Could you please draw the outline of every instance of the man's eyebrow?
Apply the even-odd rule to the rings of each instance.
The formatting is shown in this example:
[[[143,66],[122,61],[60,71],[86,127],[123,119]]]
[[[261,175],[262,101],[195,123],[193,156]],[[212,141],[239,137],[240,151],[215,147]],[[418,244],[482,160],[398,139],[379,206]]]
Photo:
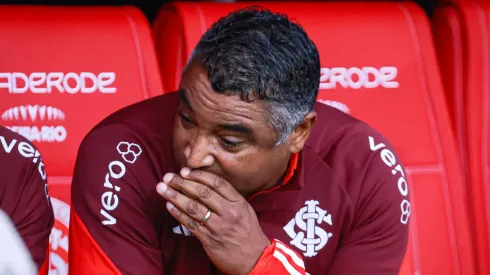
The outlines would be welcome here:
[[[235,132],[241,133],[249,135],[252,135],[253,131],[253,130],[246,126],[242,124],[230,124],[222,123],[218,125],[221,128]]]
[[[183,90],[179,90],[178,92],[180,100],[192,111],[192,108],[188,99],[185,94],[185,91]]]

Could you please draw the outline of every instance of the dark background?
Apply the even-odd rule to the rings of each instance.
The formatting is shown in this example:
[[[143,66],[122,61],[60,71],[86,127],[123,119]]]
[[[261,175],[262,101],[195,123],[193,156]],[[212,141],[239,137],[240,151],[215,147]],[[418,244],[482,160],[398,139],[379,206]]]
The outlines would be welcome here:
[[[0,0],[0,4],[26,4],[49,5],[125,5],[130,4],[139,7],[146,15],[151,22],[155,17],[158,10],[160,6],[166,3],[170,2],[170,0],[140,1],[136,0],[87,0],[69,0],[65,1],[59,0],[32,0],[28,1],[20,0]],[[436,5],[438,0],[411,0],[417,3],[426,11],[430,17]],[[261,1],[254,0],[256,1],[248,1],[251,2],[255,2],[259,5]],[[287,1],[289,0],[282,0]]]

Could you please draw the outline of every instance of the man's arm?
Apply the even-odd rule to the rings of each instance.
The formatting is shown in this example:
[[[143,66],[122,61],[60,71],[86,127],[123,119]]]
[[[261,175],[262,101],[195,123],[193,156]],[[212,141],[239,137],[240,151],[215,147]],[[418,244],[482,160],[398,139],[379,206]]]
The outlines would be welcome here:
[[[35,275],[37,270],[35,263],[33,262],[28,250],[9,216],[0,208],[0,259],[0,270],[3,270],[2,274],[6,274],[7,269],[9,275]]]
[[[305,275],[305,268],[303,260],[301,256],[279,240],[273,239],[271,245],[266,248],[254,268],[249,275],[277,274],[278,275]]]
[[[6,174],[3,179],[9,185],[4,186],[6,194],[0,200],[0,206],[10,217],[31,255],[38,268],[48,263],[48,250],[49,238],[54,222],[54,216],[48,193],[47,177],[46,172],[42,158],[35,146],[25,138],[2,127],[0,133],[0,140],[3,145],[5,152],[0,152],[3,156],[0,161],[5,161],[4,168],[7,167]]]
[[[70,221],[69,272],[74,275],[81,274],[163,274],[159,235],[156,231],[155,225],[158,215],[156,211],[157,195],[155,191],[155,186],[158,181],[155,177],[148,151],[134,134],[123,125],[109,125],[94,130],[83,140],[78,153],[71,192],[72,202],[72,208]]]
[[[353,212],[354,220],[349,230],[341,240],[339,248],[336,252],[328,274],[342,275],[347,274],[398,274],[407,247],[408,239],[410,210],[409,193],[407,178],[399,158],[387,140],[375,131],[371,130],[352,137],[354,141],[350,150],[358,155],[359,164],[349,164],[357,170],[349,173],[361,176],[360,184],[349,187],[351,195],[356,196]]]
[[[46,173],[42,163],[41,166],[32,167],[32,172],[26,185],[22,195],[19,201],[19,209],[23,209],[27,215],[23,218],[15,217],[19,222],[16,226],[40,271],[39,274],[46,274],[47,268],[49,264],[49,252],[48,248],[49,242],[49,237],[54,224],[54,215],[49,196],[48,187],[46,180]]]

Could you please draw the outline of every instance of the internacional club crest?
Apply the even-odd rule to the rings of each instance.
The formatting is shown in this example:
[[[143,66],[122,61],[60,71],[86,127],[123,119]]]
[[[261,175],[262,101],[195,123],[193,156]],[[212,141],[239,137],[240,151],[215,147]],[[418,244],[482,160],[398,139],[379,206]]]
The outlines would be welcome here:
[[[318,206],[319,202],[315,200],[310,200],[305,202],[305,206],[298,211],[293,219],[291,219],[284,229],[291,239],[290,244],[291,244],[302,250],[305,257],[312,257],[317,255],[319,250],[321,250],[327,243],[329,238],[333,237],[333,233],[327,232],[320,226],[324,223],[332,226],[332,219],[331,214],[327,214],[327,211],[322,209]],[[297,232],[296,229],[300,229]]]

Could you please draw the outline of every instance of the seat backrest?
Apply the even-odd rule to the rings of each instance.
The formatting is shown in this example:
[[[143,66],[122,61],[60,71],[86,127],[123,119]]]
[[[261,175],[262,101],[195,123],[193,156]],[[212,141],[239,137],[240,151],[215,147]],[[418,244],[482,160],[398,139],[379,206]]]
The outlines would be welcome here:
[[[442,1],[434,13],[432,22],[442,76],[456,134],[463,167],[465,171],[473,226],[475,234],[476,252],[478,263],[479,274],[490,274],[490,182],[489,173],[490,161],[489,146],[490,138],[489,128],[490,110],[489,106],[490,98],[490,83],[489,79],[490,69],[490,2],[473,0],[459,1]]]
[[[63,225],[69,215],[69,185],[79,145],[88,131],[106,116],[118,109],[149,97],[163,93],[162,86],[149,25],[143,14],[134,7],[68,7],[46,6],[0,6],[0,99],[0,123],[32,140],[43,156],[49,178],[50,191],[57,220],[52,235],[51,249],[60,257],[51,257],[52,268],[59,265],[58,274],[64,274],[63,267],[66,263],[67,236],[68,230]]]
[[[109,7],[105,8],[41,6],[30,7],[14,6],[0,6],[0,48],[1,52],[0,73],[0,117],[1,123],[26,136],[36,144],[45,157],[45,161],[49,174],[55,176],[70,176],[72,171],[79,143],[87,132],[108,114],[120,108],[152,96],[163,93],[151,35],[147,20],[139,10],[131,7]]]
[[[462,175],[460,169],[439,73],[429,23],[425,13],[414,3],[327,3],[289,2],[285,3],[260,3],[265,8],[287,14],[303,26],[319,49],[321,61],[321,82],[318,100],[347,112],[369,123],[383,134],[393,143],[405,166],[407,179],[411,187],[412,215],[409,248],[400,274],[474,274],[474,264]],[[177,87],[181,70],[201,35],[215,20],[233,10],[248,5],[247,3],[175,3],[163,7],[154,25],[154,33],[166,89],[172,90]]]

